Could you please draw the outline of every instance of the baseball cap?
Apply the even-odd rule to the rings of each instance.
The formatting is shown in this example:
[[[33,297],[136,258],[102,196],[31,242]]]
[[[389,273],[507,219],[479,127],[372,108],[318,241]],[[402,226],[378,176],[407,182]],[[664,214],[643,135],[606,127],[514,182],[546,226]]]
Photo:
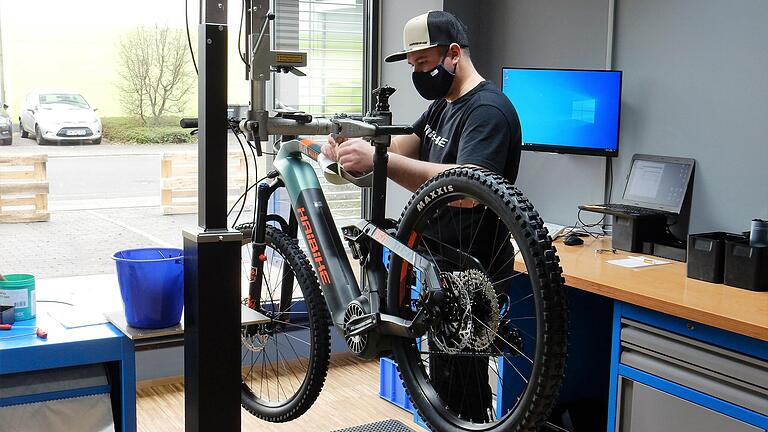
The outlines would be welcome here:
[[[430,11],[409,20],[406,24],[403,31],[403,38],[404,50],[391,54],[385,58],[385,62],[396,62],[406,59],[408,53],[438,46],[447,46],[453,43],[457,43],[462,47],[470,47],[464,24],[451,13],[443,11]]]

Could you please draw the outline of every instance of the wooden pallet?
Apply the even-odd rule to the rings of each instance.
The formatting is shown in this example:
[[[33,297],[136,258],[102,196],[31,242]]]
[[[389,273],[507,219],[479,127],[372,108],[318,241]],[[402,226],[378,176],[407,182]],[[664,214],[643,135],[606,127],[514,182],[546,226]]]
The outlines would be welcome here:
[[[49,221],[48,201],[49,185],[47,178],[47,155],[16,155],[14,156],[0,156],[0,223],[11,223]]]
[[[161,160],[161,204],[164,215],[197,213],[198,208],[198,161],[197,152],[172,152],[163,154]],[[234,203],[244,191],[246,169],[245,160],[242,153],[230,151],[228,161],[228,201],[230,205]]]

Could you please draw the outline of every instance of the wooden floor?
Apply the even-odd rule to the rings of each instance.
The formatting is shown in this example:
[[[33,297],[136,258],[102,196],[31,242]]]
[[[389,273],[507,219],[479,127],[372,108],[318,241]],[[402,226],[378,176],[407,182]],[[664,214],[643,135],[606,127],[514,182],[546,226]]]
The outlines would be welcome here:
[[[414,424],[412,415],[379,397],[379,361],[364,362],[346,354],[333,358],[326,382],[319,398],[308,412],[298,419],[292,422],[281,424],[268,423],[255,418],[242,408],[242,431],[276,432],[295,431],[323,432],[388,419],[396,419],[417,431],[424,430]],[[137,390],[137,419],[139,432],[182,432],[184,428],[184,396],[182,383],[176,383],[143,388]]]

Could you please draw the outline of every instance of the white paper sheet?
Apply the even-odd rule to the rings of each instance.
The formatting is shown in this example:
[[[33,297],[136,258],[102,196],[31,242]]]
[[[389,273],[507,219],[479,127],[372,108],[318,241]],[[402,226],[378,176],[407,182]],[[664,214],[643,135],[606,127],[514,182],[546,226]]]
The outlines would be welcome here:
[[[616,265],[627,268],[640,268],[661,265],[670,263],[669,261],[665,261],[652,258],[644,256],[629,256],[623,259],[608,260],[607,263]]]
[[[80,307],[63,307],[50,310],[48,314],[66,328],[72,328],[88,326],[106,323],[107,319],[104,317],[103,313]]]

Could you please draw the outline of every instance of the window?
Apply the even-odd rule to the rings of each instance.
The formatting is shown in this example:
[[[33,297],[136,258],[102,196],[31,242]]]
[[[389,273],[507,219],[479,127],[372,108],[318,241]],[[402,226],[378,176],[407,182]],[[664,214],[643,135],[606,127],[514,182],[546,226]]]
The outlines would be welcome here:
[[[279,49],[304,51],[308,53],[308,66],[302,70],[308,75],[304,77],[281,74],[275,78],[275,100],[283,105],[299,109],[315,116],[331,116],[336,113],[362,114],[364,110],[363,103],[364,56],[363,51],[363,0],[275,0],[275,47]],[[352,185],[332,185],[325,183],[323,175],[319,175],[324,190],[338,227],[360,216],[360,189]],[[326,137],[313,137],[324,141]]]

